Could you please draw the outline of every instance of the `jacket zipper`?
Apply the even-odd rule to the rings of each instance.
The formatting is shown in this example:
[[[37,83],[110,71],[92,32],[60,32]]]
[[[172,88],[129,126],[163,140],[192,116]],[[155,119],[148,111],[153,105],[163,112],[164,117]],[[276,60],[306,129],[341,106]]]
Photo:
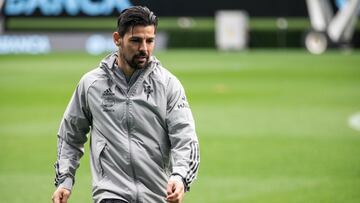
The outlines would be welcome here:
[[[126,116],[127,132],[129,144],[129,157],[131,168],[133,174],[133,178],[136,189],[135,194],[135,202],[138,202],[138,187],[137,178],[134,166],[134,163],[132,155],[132,147],[130,129],[130,114],[129,110],[130,100],[129,96],[127,94],[126,103]]]
[[[135,202],[138,203],[139,201],[139,187],[137,177],[135,170],[134,163],[132,155],[132,149],[130,129],[131,126],[130,121],[130,113],[129,109],[130,101],[130,95],[134,95],[133,94],[136,90],[140,82],[141,83],[143,81],[144,75],[144,71],[135,81],[132,85],[127,88],[129,88],[127,91],[126,97],[127,97],[126,101],[127,111],[127,128],[129,144],[129,148],[130,154],[129,153],[130,163],[131,167],[134,178],[134,183],[136,187],[136,195]]]

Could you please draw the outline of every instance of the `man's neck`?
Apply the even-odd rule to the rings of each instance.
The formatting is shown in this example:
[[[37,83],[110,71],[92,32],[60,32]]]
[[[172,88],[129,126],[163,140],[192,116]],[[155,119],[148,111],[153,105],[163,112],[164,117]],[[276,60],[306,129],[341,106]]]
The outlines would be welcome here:
[[[120,68],[127,77],[133,76],[132,75],[135,71],[136,70],[132,68],[123,60],[122,60],[120,55],[119,55],[116,62],[118,66],[118,68]]]

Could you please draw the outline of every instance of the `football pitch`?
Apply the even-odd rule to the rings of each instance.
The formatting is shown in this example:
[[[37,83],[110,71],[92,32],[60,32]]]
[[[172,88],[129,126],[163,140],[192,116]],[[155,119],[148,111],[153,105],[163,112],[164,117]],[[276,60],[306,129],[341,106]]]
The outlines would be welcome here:
[[[360,52],[356,51],[349,54],[333,51],[320,56],[311,55],[302,50],[252,50],[244,52],[221,53],[214,50],[187,50],[183,49],[156,53],[162,64],[178,77],[184,86],[195,118],[201,151],[201,162],[198,178],[185,198],[186,203],[316,203],[360,203],[360,132],[348,126],[350,117],[360,112]],[[56,157],[56,134],[65,108],[80,77],[86,72],[96,67],[103,56],[91,56],[84,53],[56,53],[47,55],[22,55],[0,56],[0,203],[45,203],[50,201],[53,192],[54,164]],[[89,167],[88,144],[77,173],[75,186],[70,202],[77,203],[91,203],[91,180]]]

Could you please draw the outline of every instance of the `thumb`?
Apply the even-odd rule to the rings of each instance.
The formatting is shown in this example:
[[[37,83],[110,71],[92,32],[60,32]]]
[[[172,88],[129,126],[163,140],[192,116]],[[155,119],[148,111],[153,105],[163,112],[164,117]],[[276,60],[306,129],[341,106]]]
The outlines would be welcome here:
[[[60,195],[56,195],[58,194],[54,195],[52,199],[53,201],[53,203],[60,203],[61,199]]]

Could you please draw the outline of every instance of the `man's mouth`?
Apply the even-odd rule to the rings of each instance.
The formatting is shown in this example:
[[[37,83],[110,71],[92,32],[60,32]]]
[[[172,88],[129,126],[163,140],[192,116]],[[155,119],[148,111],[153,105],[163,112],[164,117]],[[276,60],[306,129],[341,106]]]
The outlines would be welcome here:
[[[147,58],[146,55],[138,55],[140,56],[136,56],[136,59],[140,62],[146,62]]]

